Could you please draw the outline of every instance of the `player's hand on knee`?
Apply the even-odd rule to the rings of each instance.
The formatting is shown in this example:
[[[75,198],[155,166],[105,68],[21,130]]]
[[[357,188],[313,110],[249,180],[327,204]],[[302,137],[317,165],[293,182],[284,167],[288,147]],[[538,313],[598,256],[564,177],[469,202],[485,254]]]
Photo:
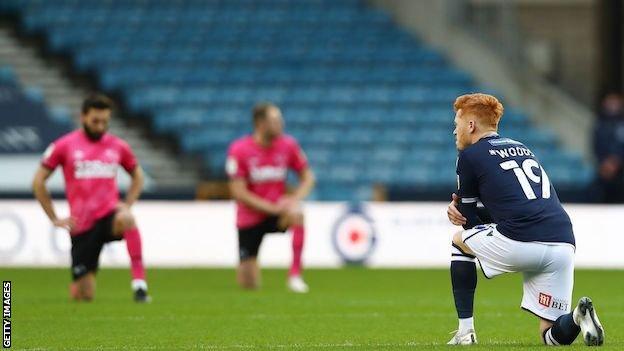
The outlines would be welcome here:
[[[466,224],[466,219],[461,213],[458,209],[457,206],[459,201],[459,197],[454,193],[452,195],[452,200],[449,205],[447,211],[447,215],[449,220],[452,224],[460,226]]]
[[[278,205],[284,209],[284,211],[286,211],[290,212],[294,209],[298,208],[299,206],[299,202],[294,198],[290,196],[286,195],[281,197],[278,202]]]
[[[75,219],[72,217],[68,217],[66,218],[53,220],[52,222],[55,227],[63,228],[69,231],[70,231],[75,227],[76,223]]]
[[[116,204],[116,208],[117,212],[130,211],[130,206],[126,203],[121,201]]]
[[[279,210],[278,215],[282,215],[290,217],[297,215],[301,212],[300,202],[296,199],[290,196],[284,196],[279,199],[277,206]]]

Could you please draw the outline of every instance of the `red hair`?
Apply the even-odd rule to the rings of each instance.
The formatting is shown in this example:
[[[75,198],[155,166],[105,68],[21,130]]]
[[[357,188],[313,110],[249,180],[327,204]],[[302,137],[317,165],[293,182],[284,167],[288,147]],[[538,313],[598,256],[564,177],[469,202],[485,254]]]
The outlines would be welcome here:
[[[477,122],[494,127],[497,126],[504,112],[504,108],[497,98],[491,95],[479,93],[472,94],[468,94],[460,96],[454,101],[454,108],[455,112],[461,109],[462,111],[462,115],[471,114],[479,121]]]

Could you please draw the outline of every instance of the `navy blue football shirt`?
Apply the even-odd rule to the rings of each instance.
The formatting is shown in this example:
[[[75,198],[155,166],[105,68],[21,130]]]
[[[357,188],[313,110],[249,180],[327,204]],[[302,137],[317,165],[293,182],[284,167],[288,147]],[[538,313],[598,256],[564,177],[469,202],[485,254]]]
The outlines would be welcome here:
[[[571,221],[561,204],[554,188],[535,155],[524,145],[520,142],[494,134],[483,138],[476,143],[459,152],[457,163],[458,187],[458,195],[461,199],[460,211],[466,205],[476,204],[480,200],[488,211],[499,232],[511,239],[519,241],[555,242],[575,244]],[[468,218],[468,228],[481,223],[478,219]]]

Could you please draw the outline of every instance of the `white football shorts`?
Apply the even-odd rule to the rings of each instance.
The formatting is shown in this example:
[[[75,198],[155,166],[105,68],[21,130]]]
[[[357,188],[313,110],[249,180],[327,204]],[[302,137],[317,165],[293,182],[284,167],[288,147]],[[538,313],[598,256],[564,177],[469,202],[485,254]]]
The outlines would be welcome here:
[[[475,253],[485,276],[489,279],[504,273],[521,272],[523,276],[523,295],[521,307],[546,320],[554,321],[560,316],[570,312],[574,278],[574,261],[575,249],[573,245],[565,243],[526,242],[516,241],[508,238],[497,231],[495,223],[479,226],[462,232],[462,241]]]

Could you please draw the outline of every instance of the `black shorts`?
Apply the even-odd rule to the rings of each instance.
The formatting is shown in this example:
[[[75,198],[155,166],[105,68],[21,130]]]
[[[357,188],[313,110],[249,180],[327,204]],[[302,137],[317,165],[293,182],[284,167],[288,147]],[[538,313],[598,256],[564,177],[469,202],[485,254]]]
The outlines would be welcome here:
[[[262,222],[254,226],[246,228],[239,228],[238,232],[239,250],[239,256],[241,261],[248,259],[257,257],[261,243],[265,234],[270,233],[282,233],[286,231],[286,229],[279,228],[279,217],[275,216],[270,216]]]
[[[74,281],[91,272],[96,273],[98,268],[100,253],[105,243],[113,241],[121,240],[123,236],[118,237],[113,235],[113,222],[116,211],[97,220],[91,228],[84,233],[71,237],[72,275]]]

